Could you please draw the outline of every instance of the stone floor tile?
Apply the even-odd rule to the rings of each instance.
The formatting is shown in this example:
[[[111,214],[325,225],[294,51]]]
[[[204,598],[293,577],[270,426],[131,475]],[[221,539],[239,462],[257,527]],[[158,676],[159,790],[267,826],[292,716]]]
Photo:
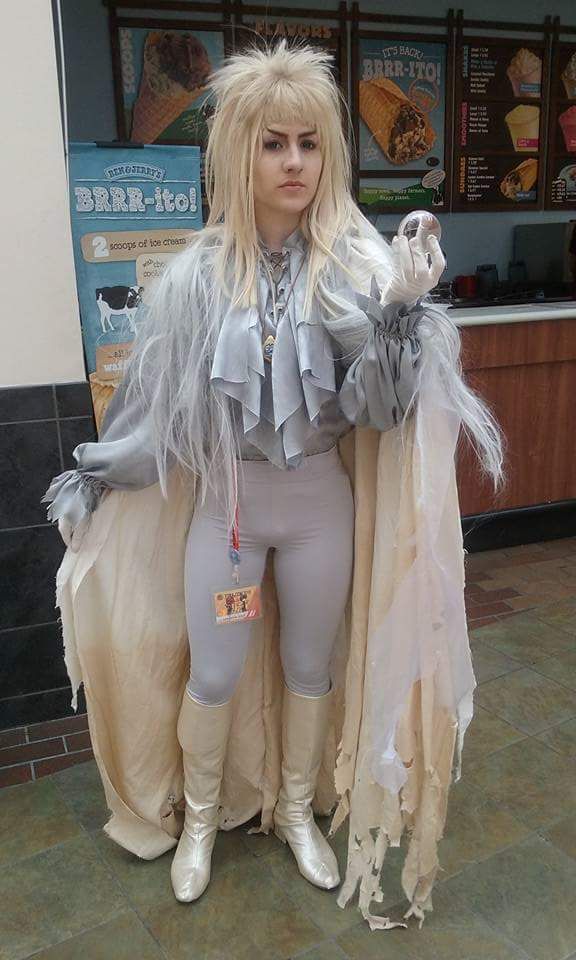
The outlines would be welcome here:
[[[576,691],[576,650],[570,652],[557,655],[558,656],[548,658],[533,665],[533,669],[540,673]]]
[[[4,960],[22,960],[37,951],[73,937],[126,911],[129,906],[117,882],[106,868],[89,838],[84,835],[16,862],[0,875],[0,957]]]
[[[540,660],[566,652],[573,648],[573,640],[565,631],[554,625],[544,622],[537,618],[534,611],[530,611],[512,615],[499,622],[479,629],[473,632],[474,642],[480,641],[508,656],[521,662],[525,665],[530,665]]]
[[[476,914],[480,914],[490,926],[526,951],[533,960],[562,960],[576,949],[576,914],[573,896],[568,892],[576,890],[576,863],[551,843],[539,836],[532,836],[483,862],[462,872],[443,886],[443,890],[457,894]]]
[[[576,693],[535,671],[529,668],[524,668],[502,677],[496,678],[483,684],[476,692],[476,702],[517,729],[529,735],[536,734],[555,724],[561,723],[576,716]]]
[[[170,868],[176,847],[154,860],[143,860],[123,848],[100,831],[95,831],[91,835],[102,857],[118,879],[130,900],[137,909],[144,909],[157,901],[174,899],[170,877]],[[212,858],[212,881],[235,863],[254,860],[242,843],[238,830],[218,832]]]
[[[470,636],[470,644],[474,673],[478,684],[482,683],[520,668],[522,664],[489,646],[480,639],[477,633],[472,632]]]
[[[3,866],[32,855],[77,836],[81,835],[82,831],[56,787],[49,779],[6,788],[0,792],[0,862]]]
[[[458,873],[471,864],[482,861],[504,848],[525,838],[530,832],[529,828],[519,822],[499,803],[468,783],[464,779],[453,785],[450,790],[448,812],[443,839],[439,841],[438,856],[441,868],[438,875],[438,882],[443,882]]]
[[[310,950],[295,956],[291,960],[347,960],[347,956],[341,948],[332,940]]]
[[[538,831],[540,834],[549,840],[562,851],[576,860],[576,812],[557,822],[546,829]]]
[[[111,815],[106,803],[104,791],[96,762],[92,761],[76,765],[52,775],[51,778],[76,818],[87,830],[94,830],[103,826]]]
[[[466,775],[468,784],[481,790],[493,799],[504,805],[514,818],[532,829],[546,826],[559,819],[572,813],[576,804],[576,779],[573,768],[565,759],[543,744],[533,738],[526,738],[479,760],[469,763]]]
[[[317,944],[324,939],[324,935],[314,923],[304,915],[300,909],[296,907],[288,910],[281,910],[273,909],[262,911],[254,918],[254,922],[251,932],[251,936],[254,943],[262,952],[262,956],[276,960],[291,960],[297,952]]]
[[[426,918],[422,928],[410,917],[407,930],[400,928],[388,931],[370,931],[367,925],[344,934],[336,940],[351,960],[433,960],[528,960],[528,954],[465,905],[458,897],[444,887],[434,889],[432,896],[433,911],[426,913]],[[394,913],[394,918],[400,918],[401,914]]]
[[[258,825],[260,818],[260,814],[248,821],[239,828],[242,838],[244,844],[251,854],[258,858],[267,856],[272,853],[276,852],[281,844],[275,835],[272,828],[268,834],[260,833],[249,834],[248,831],[251,827]]]
[[[162,856],[153,860],[143,860],[122,847],[101,831],[98,830],[89,834],[100,855],[120,883],[131,903],[136,909],[141,910],[153,903],[173,897],[170,879],[170,867],[175,850],[170,850]]]
[[[34,955],[34,960],[101,960],[165,960],[165,955],[138,918],[134,912],[125,912],[112,920],[40,952]]]
[[[237,950],[242,949],[248,958],[255,955],[267,960],[282,960],[322,942],[324,935],[295,905],[276,884],[265,863],[254,858],[246,858],[213,875],[209,886],[199,899],[189,904],[180,904],[172,897],[159,903],[152,903],[141,911],[141,916],[149,930],[172,960],[190,960],[189,945],[194,943],[194,960],[213,960],[229,950],[231,937],[237,937]]]
[[[559,724],[550,728],[537,735],[536,738],[557,752],[568,757],[576,758],[576,717],[564,723]]]
[[[544,623],[557,627],[568,633],[573,637],[576,637],[576,597],[559,602],[542,605],[536,612],[536,616]]]
[[[361,916],[358,911],[356,898],[352,899],[343,909],[336,903],[340,887],[330,890],[323,890],[311,884],[300,874],[295,858],[288,846],[279,844],[279,848],[266,858],[266,865],[275,879],[283,890],[303,913],[312,920],[325,936],[332,937],[357,923]],[[390,850],[386,858],[386,865],[382,876],[386,878],[385,891],[387,885],[393,888],[392,902],[396,902],[402,895],[402,890],[399,884],[399,871],[398,864],[394,862],[394,854],[398,854],[398,850]],[[343,880],[346,868],[348,831],[347,824],[343,824],[340,830],[328,841],[337,855],[341,877]],[[318,824],[325,834],[322,821],[330,818],[317,818]]]
[[[508,723],[491,713],[475,702],[473,717],[465,735],[463,753],[463,766],[465,771],[468,762],[487,755],[527,736]],[[479,689],[478,687],[474,694],[477,702]]]

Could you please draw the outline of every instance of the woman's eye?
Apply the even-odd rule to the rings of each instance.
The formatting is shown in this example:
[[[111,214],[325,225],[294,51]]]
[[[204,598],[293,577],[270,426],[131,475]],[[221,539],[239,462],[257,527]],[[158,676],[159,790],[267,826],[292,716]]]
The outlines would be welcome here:
[[[273,150],[277,146],[283,146],[279,141],[266,141],[264,144],[265,149]],[[312,150],[316,148],[316,142],[309,140],[305,140],[307,141],[302,141],[302,146],[306,148],[306,150]]]

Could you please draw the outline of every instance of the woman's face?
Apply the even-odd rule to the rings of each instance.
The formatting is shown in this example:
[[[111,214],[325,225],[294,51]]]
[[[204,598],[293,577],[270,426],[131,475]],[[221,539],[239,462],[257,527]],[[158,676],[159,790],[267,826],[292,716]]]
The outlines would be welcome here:
[[[256,217],[300,215],[314,198],[322,169],[322,156],[314,124],[300,124],[274,123],[264,128],[262,149],[254,162],[254,198]],[[300,186],[289,186],[295,182]]]

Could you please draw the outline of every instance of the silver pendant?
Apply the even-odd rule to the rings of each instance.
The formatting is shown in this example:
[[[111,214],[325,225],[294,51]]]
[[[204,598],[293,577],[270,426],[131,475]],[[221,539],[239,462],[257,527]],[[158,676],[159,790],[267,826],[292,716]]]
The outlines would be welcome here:
[[[266,339],[263,344],[263,352],[264,360],[268,362],[272,361],[273,348],[275,343],[275,336],[269,335]]]

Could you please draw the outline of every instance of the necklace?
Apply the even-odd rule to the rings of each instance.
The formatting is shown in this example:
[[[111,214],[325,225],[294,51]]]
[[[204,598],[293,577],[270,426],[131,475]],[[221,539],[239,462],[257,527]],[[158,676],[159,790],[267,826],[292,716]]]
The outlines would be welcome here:
[[[269,277],[272,297],[274,325],[276,329],[279,321],[278,310],[283,313],[293,292],[295,284],[307,256],[304,252],[295,276],[291,284],[284,303],[279,305],[276,300],[275,285],[281,278],[286,265],[289,261],[289,252],[268,251],[272,265],[271,270],[266,255],[261,256]],[[264,360],[271,363],[276,337],[269,334],[262,342]],[[264,316],[260,305],[259,288],[257,294],[259,316],[264,327]]]

